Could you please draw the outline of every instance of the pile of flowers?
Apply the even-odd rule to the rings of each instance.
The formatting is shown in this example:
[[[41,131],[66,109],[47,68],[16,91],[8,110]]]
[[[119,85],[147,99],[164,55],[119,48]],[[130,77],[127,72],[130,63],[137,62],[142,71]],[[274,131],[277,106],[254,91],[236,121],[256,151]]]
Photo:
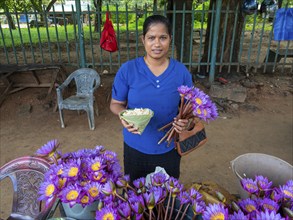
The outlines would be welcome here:
[[[55,139],[41,147],[36,153],[39,156],[45,157],[52,163],[51,167],[45,175],[44,182],[42,183],[39,191],[41,200],[45,200],[47,204],[56,196],[60,198],[62,202],[69,203],[70,207],[80,203],[83,207],[97,201],[96,214],[95,219],[109,219],[118,220],[122,219],[177,220],[187,219],[220,220],[288,220],[293,218],[293,180],[288,180],[285,185],[273,187],[273,183],[269,181],[266,177],[260,175],[255,177],[255,179],[244,178],[241,182],[243,187],[248,193],[248,198],[230,202],[219,192],[216,192],[217,198],[214,202],[210,202],[194,187],[187,189],[182,185],[178,179],[171,177],[161,172],[152,174],[149,180],[144,177],[135,180],[131,183],[128,175],[123,175],[115,153],[107,150],[102,146],[98,146],[93,149],[82,149],[75,152],[67,153],[62,155],[58,149],[59,145]]]
[[[91,204],[100,198],[100,191],[103,185],[108,181],[116,182],[118,178],[122,175],[121,168],[115,152],[109,151],[102,146],[97,146],[93,149],[82,149],[75,152],[66,153],[62,155],[58,149],[59,145],[56,140],[51,140],[34,153],[38,156],[47,158],[52,164],[50,168],[45,174],[44,181],[41,185],[39,193],[40,193],[40,200],[45,200],[48,205],[55,196],[59,197],[62,202],[68,203],[71,207],[76,204],[81,204],[83,207]]]
[[[268,220],[277,220],[282,219],[286,220],[293,219],[293,180],[288,180],[284,185],[273,187],[273,182],[268,180],[268,178],[261,175],[257,175],[254,179],[249,178],[245,178],[241,180],[241,184],[243,188],[248,194],[248,198],[239,200],[235,208],[234,217],[236,217],[232,219],[240,219],[247,220],[251,219]]]
[[[183,85],[177,88],[181,98],[179,111],[178,115],[178,119],[191,119],[195,117],[206,122],[214,120],[218,117],[217,107],[211,100],[209,96],[199,89],[195,87],[190,87]],[[163,138],[158,142],[160,143],[166,140],[169,144],[172,139],[176,139],[177,134],[174,127],[173,125],[167,132]],[[171,122],[159,129],[159,131],[163,130],[171,126],[173,122]]]

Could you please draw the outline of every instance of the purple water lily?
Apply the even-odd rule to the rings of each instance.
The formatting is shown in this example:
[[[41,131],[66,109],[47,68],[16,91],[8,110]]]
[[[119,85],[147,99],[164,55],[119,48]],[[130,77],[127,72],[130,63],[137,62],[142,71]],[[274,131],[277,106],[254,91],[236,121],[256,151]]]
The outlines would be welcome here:
[[[74,206],[77,202],[80,195],[81,189],[81,187],[75,184],[74,185],[70,185],[66,187],[61,191],[59,196],[60,196],[61,201],[69,204],[70,207]]]
[[[241,180],[241,184],[244,190],[245,190],[249,193],[251,194],[256,193],[259,191],[256,181],[252,179],[248,178],[245,178]]]
[[[239,201],[239,203],[238,203],[241,208],[244,212],[248,214],[252,212],[254,212],[258,210],[258,206],[255,200],[248,198],[246,199],[242,199],[244,200]]]
[[[225,205],[221,204],[209,204],[206,208],[206,210],[204,211],[202,216],[203,220],[209,220],[213,219],[222,220],[228,220],[228,209],[223,206]]]
[[[117,210],[111,207],[106,206],[101,209],[101,210],[96,212],[96,219],[107,220],[119,220],[120,218],[120,217],[117,212]]]
[[[124,219],[131,219],[132,212],[129,204],[127,203],[129,202],[123,202],[119,203],[119,204],[117,208],[119,215]]]
[[[278,190],[279,190],[280,193],[284,199],[290,199],[292,202],[293,198],[293,192],[292,187],[291,187],[287,185],[282,185],[284,186],[280,186]]]
[[[255,217],[254,220],[284,220],[286,219],[282,217],[279,213],[277,215],[277,213],[273,211],[266,210],[264,211],[258,213],[257,212]]]
[[[268,178],[260,175],[259,175],[255,177],[255,180],[258,187],[261,191],[266,191],[270,189],[272,185],[272,181],[269,182]]]
[[[143,193],[143,197],[145,201],[146,207],[150,210],[152,210],[155,206],[155,199],[154,192],[150,191],[146,191],[148,192]]]
[[[188,94],[189,94],[192,89],[193,88],[191,88],[187,86],[183,85],[179,87],[178,90],[179,93],[184,96]]]
[[[96,182],[91,182],[89,183],[84,186],[84,190],[88,193],[90,200],[90,202],[94,202],[93,201],[98,199],[100,197],[102,186],[100,183]]]
[[[251,220],[248,218],[250,217],[246,215],[240,210],[237,212],[235,212],[229,215],[228,219],[231,220]]]
[[[42,157],[46,157],[53,163],[57,163],[57,159],[59,159],[61,154],[61,152],[57,150],[59,146],[59,142],[58,144],[57,140],[53,140],[49,141],[35,152],[35,155],[38,156]]]
[[[279,209],[279,207],[280,207],[278,203],[269,198],[263,198],[265,199],[261,199],[257,200],[257,202],[259,206],[263,210],[275,211],[276,213]]]
[[[192,200],[192,205],[191,205],[194,215],[200,215],[205,211],[206,207],[206,205],[204,201],[194,200]]]
[[[144,187],[145,187],[145,183],[146,181],[145,177],[140,177],[142,178],[139,178],[133,181],[133,185],[138,189],[140,189]]]
[[[152,185],[157,186],[161,186],[166,182],[167,178],[166,174],[159,172],[160,173],[156,173],[151,177],[151,181]]]
[[[39,193],[40,195],[39,200],[44,200],[46,201],[46,205],[48,205],[52,200],[55,196],[57,189],[56,185],[53,182],[49,181],[45,181],[47,182],[43,182],[40,186]]]
[[[129,186],[130,177],[129,175],[125,175],[120,177],[116,180],[116,181],[115,183],[117,187],[123,188]]]

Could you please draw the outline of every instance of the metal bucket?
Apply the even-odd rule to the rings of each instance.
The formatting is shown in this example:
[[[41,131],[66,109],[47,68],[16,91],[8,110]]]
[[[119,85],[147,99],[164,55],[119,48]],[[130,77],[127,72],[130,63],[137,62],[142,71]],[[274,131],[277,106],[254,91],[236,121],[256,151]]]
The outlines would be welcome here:
[[[273,186],[277,186],[285,184],[289,179],[293,179],[293,166],[285,161],[273,156],[259,153],[248,153],[239,156],[232,161],[230,163],[233,171],[239,180],[239,193],[241,198],[248,198],[248,193],[243,189],[241,185],[240,180],[244,178],[249,178],[254,179],[256,175],[261,175],[268,178],[269,180],[273,182]]]

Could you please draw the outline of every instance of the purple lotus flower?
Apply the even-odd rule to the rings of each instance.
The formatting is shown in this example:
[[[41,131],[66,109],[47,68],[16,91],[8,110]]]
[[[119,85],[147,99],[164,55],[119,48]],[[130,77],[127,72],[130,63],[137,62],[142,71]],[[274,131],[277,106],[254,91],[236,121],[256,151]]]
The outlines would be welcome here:
[[[85,164],[84,167],[87,167],[87,171],[90,172],[94,172],[98,171],[102,169],[106,166],[103,162],[103,159],[100,157],[93,157],[95,158],[90,158],[84,161]]]
[[[140,216],[142,213],[143,215],[143,213],[145,209],[145,205],[144,200],[142,195],[138,195],[136,194],[132,191],[129,192],[129,197],[128,201],[132,210],[136,213],[136,216]]]
[[[105,206],[107,207],[104,207],[99,211],[96,212],[96,219],[107,220],[119,220],[120,218],[120,216],[118,214],[116,209],[114,209],[111,207]]]
[[[293,192],[292,187],[291,187],[287,185],[282,185],[284,186],[280,186],[278,190],[280,191],[280,193],[284,199],[288,199],[293,200]]]
[[[96,152],[97,150],[97,155],[101,154],[102,153],[106,150],[104,146],[100,145],[97,145],[95,148]]]
[[[183,85],[179,87],[178,90],[178,91],[180,94],[185,96],[185,95],[189,94],[192,88],[191,88],[187,86]]]
[[[97,199],[98,198],[99,198],[101,192],[102,186],[100,183],[96,182],[91,182],[87,184],[84,187],[84,189],[88,194],[90,198],[90,201],[93,201]]]
[[[46,182],[41,183],[39,191],[39,193],[41,196],[40,195],[39,200],[44,200],[46,201],[46,205],[47,205],[51,202],[55,195],[57,190],[57,188],[54,183],[50,181],[46,181]]]
[[[119,203],[119,204],[117,208],[118,212],[123,219],[131,219],[131,214],[132,214],[130,206],[127,202],[123,202]]]
[[[293,180],[288,180],[286,183],[286,184],[288,187],[293,189]]]
[[[200,201],[194,200],[192,201],[192,205],[191,205],[194,215],[198,215],[203,213],[205,211],[206,205],[204,201]]]
[[[179,182],[179,180],[173,177],[170,177],[166,182],[165,184],[166,188],[170,193],[175,194],[179,194],[182,189],[183,189],[183,185]]]
[[[223,206],[223,204],[209,204],[206,208],[206,210],[204,211],[202,216],[203,220],[208,220],[215,219],[224,220],[228,219],[228,209]]]
[[[190,198],[194,200],[199,201],[202,199],[202,195],[196,190],[194,188],[190,188],[189,191]]]
[[[144,187],[145,185],[146,180],[145,177],[140,177],[142,178],[139,178],[133,181],[133,185],[138,189],[140,189]]]
[[[79,159],[75,160],[72,160],[64,166],[63,172],[61,176],[64,177],[73,179],[77,179],[79,174],[80,174],[81,164],[81,160]]]
[[[143,197],[145,201],[146,207],[150,210],[152,210],[155,206],[155,197],[153,192],[151,191],[146,191],[148,192],[143,193]]]
[[[156,173],[151,177],[151,181],[152,185],[157,186],[161,186],[166,182],[167,178],[166,174],[159,172],[160,173]]]
[[[129,175],[125,175],[120,177],[116,180],[116,186],[122,188],[127,187],[129,185],[130,177]]]
[[[78,186],[74,184],[75,185],[70,185],[64,188],[61,192],[60,198],[62,202],[69,203],[70,208],[76,204],[81,191],[81,188]]]
[[[285,218],[281,218],[283,217],[278,213],[277,215],[277,213],[273,211],[266,210],[263,212],[256,213],[255,220],[285,220]]]
[[[242,210],[246,213],[250,213],[258,210],[258,206],[256,202],[256,201],[249,198],[245,199],[242,200],[238,202],[240,203],[238,203]]]
[[[243,189],[250,193],[250,194],[257,193],[259,189],[258,188],[256,181],[252,180],[254,179],[247,178],[243,178],[241,181],[241,186],[242,184]]]
[[[82,205],[82,207],[84,207],[90,204],[91,204],[92,201],[87,191],[83,191],[83,189],[80,193],[79,198],[77,201],[78,203]]]
[[[58,149],[59,145],[57,141],[58,140],[52,140],[50,141],[49,141],[39,149],[35,152],[36,155],[42,157],[46,157],[51,158],[56,154],[60,155],[60,152],[57,152],[57,147]]]
[[[231,220],[249,220],[249,216],[246,215],[240,210],[237,212],[232,213],[234,214],[230,214],[228,219]]]
[[[260,175],[258,176],[257,177],[256,175],[255,180],[259,189],[263,191],[266,191],[270,189],[272,185],[272,180],[270,183],[268,179],[269,178]]]
[[[179,197],[177,197],[180,202],[180,204],[184,204],[189,203],[191,202],[190,195],[189,193],[185,191],[181,191],[178,196]]]
[[[257,199],[257,203],[258,203],[261,208],[262,206],[262,210],[266,210],[273,211],[277,212],[279,209],[279,204],[271,199],[267,198],[262,199],[258,200]]]
[[[109,195],[114,195],[112,196],[116,195],[116,187],[114,183],[110,180],[106,182],[103,186],[101,190],[104,194],[108,196]]]

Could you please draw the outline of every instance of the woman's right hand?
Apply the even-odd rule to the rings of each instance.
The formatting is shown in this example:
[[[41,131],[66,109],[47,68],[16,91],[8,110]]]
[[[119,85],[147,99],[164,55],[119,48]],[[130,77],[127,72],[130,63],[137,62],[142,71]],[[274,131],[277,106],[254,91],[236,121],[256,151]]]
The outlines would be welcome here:
[[[138,128],[135,128],[133,124],[130,124],[121,118],[120,118],[122,125],[131,133],[136,134],[140,134],[140,131],[139,133]]]

